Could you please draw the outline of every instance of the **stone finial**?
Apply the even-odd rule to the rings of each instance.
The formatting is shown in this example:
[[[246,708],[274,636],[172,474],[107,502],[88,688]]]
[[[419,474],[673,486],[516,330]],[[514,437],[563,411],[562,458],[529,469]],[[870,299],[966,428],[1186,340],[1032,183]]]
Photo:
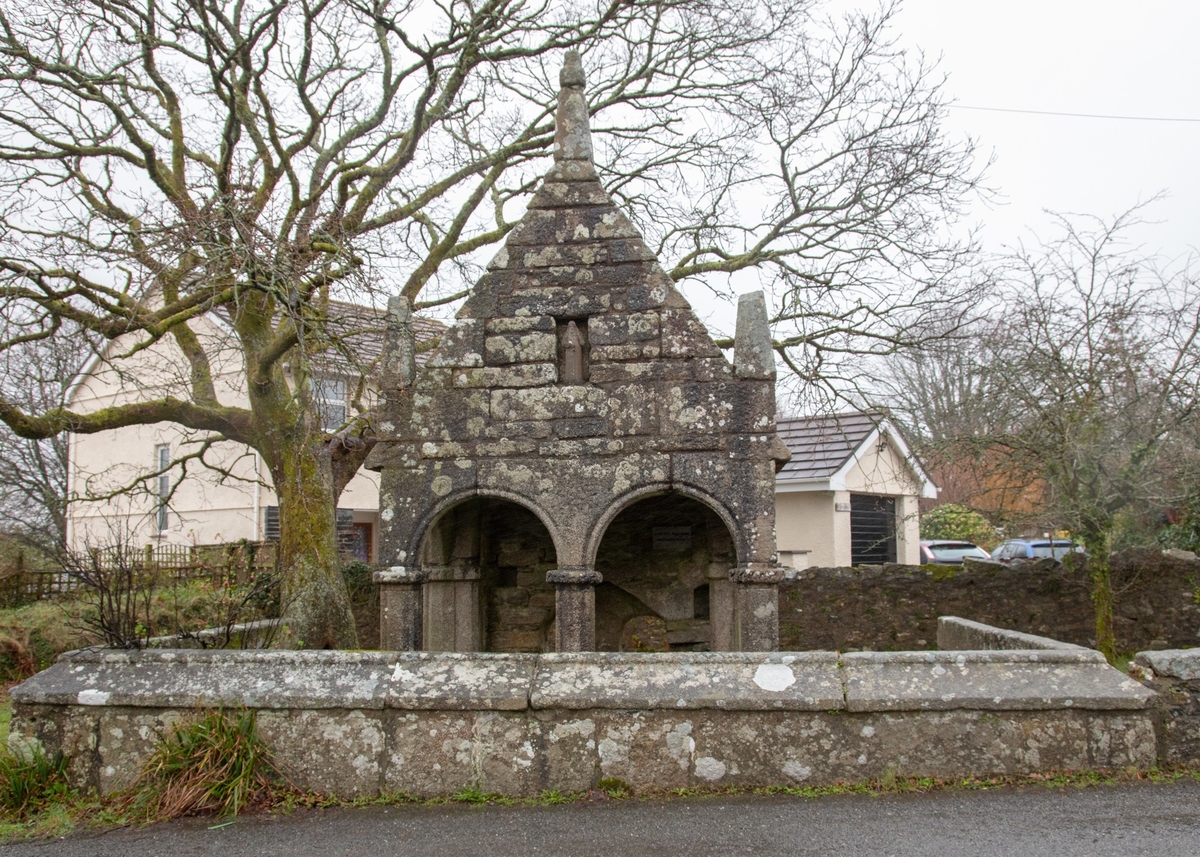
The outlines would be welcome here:
[[[385,391],[406,388],[412,385],[416,373],[415,352],[415,337],[411,310],[408,298],[396,295],[389,298],[387,312],[383,350],[381,358],[380,389]]]
[[[776,374],[772,341],[768,320],[765,297],[762,291],[744,293],[739,296],[734,348],[734,369],[737,377],[750,379],[773,380]]]
[[[572,88],[583,89],[586,84],[586,80],[581,55],[577,50],[572,49],[566,52],[562,69],[560,71],[560,86],[564,88]]]
[[[569,161],[583,161],[591,163],[593,159],[588,107],[584,93],[585,78],[581,57],[578,51],[571,50],[567,52],[560,74],[560,89],[557,109],[554,159],[558,162]]]

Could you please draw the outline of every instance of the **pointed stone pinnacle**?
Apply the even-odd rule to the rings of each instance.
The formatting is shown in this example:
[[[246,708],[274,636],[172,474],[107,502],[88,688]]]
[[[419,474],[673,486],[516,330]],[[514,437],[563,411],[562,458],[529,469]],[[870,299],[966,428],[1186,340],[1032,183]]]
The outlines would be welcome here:
[[[567,52],[560,75],[561,86],[556,121],[555,148],[554,155],[556,162],[571,161],[583,161],[590,164],[594,158],[590,134],[589,113],[584,93],[585,77],[581,57],[577,51],[572,50]]]

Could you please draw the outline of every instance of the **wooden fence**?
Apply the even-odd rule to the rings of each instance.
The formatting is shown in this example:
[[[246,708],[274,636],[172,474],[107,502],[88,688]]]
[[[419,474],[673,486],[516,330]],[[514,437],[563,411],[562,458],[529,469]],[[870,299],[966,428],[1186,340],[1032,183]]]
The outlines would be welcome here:
[[[276,544],[272,542],[253,543],[239,542],[226,544],[200,545],[148,545],[140,549],[92,549],[89,556],[77,556],[74,561],[99,570],[111,571],[124,569],[136,574],[154,575],[163,583],[178,583],[195,580],[209,580],[215,587],[247,582],[254,573],[275,568]],[[42,600],[54,600],[74,597],[87,586],[80,576],[63,568],[37,569],[27,568],[23,555],[19,555],[14,563],[0,570],[0,607],[14,607]]]

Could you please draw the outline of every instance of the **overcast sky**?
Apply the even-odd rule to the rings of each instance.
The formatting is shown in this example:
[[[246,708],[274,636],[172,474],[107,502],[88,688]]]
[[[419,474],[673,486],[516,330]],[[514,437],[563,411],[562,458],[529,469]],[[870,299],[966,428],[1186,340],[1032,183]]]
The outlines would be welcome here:
[[[1136,3],[1107,0],[1007,0],[991,4],[958,0],[906,0],[895,22],[902,44],[941,58],[940,69],[948,75],[947,91],[960,106],[1105,115],[1191,119],[1186,122],[1083,118],[961,109],[950,110],[949,132],[974,136],[983,151],[995,154],[989,178],[1008,204],[977,210],[974,220],[984,224],[989,247],[1013,242],[1029,228],[1048,232],[1044,209],[1111,216],[1162,191],[1169,196],[1147,210],[1146,217],[1160,222],[1141,228],[1138,238],[1147,249],[1178,259],[1200,247],[1200,48],[1200,3],[1195,0],[1145,0]]]

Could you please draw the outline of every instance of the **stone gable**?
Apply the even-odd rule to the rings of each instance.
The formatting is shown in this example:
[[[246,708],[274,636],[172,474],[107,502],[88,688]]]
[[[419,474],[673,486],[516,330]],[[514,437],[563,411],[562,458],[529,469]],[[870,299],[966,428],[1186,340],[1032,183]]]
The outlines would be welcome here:
[[[593,165],[581,69],[576,56],[563,68],[554,165],[536,192],[526,213],[469,296],[452,327],[421,370],[384,381],[390,413],[368,466],[382,470],[382,554],[407,586],[420,587],[448,565],[476,568],[488,549],[479,542],[479,524],[456,523],[452,542],[471,542],[469,548],[429,551],[450,511],[479,498],[510,502],[532,512],[544,527],[555,563],[545,580],[558,586],[559,598],[553,619],[559,649],[565,645],[563,587],[588,602],[597,583],[597,553],[610,526],[628,507],[668,493],[695,500],[696,512],[681,528],[724,527],[731,546],[716,584],[709,642],[716,648],[743,648],[766,622],[738,617],[734,600],[766,602],[774,598],[774,472],[782,448],[774,429],[774,372],[762,295],[742,296],[734,365],[729,363],[634,227],[601,185]],[[682,607],[660,606],[646,614],[666,622],[683,622]],[[486,592],[465,598],[467,611],[484,617],[495,610],[476,603]],[[465,645],[478,647],[488,634],[474,626],[464,629]],[[662,586],[689,598],[700,575],[685,593],[677,579]],[[579,646],[594,643],[594,617]],[[776,633],[751,647],[773,647]],[[435,608],[424,591],[420,610]],[[421,640],[431,640],[427,615]],[[646,551],[650,566],[664,559]],[[655,513],[648,504],[638,516]]]

